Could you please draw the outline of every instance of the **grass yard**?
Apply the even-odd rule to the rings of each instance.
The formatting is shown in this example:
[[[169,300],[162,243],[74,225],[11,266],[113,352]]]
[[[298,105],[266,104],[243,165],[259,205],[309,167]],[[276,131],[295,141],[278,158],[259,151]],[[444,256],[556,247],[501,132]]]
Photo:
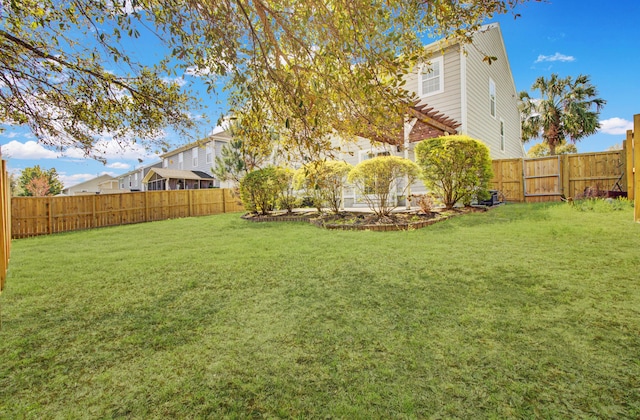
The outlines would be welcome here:
[[[14,241],[7,288],[0,298],[2,325],[0,332],[0,418],[244,418],[248,417],[293,418],[640,418],[640,224],[634,224],[630,205],[600,203],[571,206],[564,204],[508,205],[484,213],[455,218],[421,230],[402,232],[327,231],[302,223],[260,224],[243,221],[235,214],[149,223]]]

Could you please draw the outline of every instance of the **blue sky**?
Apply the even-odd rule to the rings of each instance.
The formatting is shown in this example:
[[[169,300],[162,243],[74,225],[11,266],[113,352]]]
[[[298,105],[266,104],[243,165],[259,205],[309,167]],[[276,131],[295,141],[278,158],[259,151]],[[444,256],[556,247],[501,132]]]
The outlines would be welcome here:
[[[500,23],[517,91],[528,90],[537,77],[558,73],[561,77],[588,74],[599,91],[599,96],[608,102],[600,114],[602,128],[599,133],[583,140],[577,144],[579,152],[603,151],[615,144],[620,144],[625,137],[626,130],[631,128],[634,113],[640,113],[640,81],[638,77],[640,65],[640,40],[636,27],[640,9],[640,2],[629,0],[612,2],[610,6],[595,0],[550,0],[544,3],[527,3],[516,10],[522,16],[515,20],[512,15],[499,16],[492,20]],[[143,158],[143,164],[153,163],[158,157],[139,148],[124,151],[104,137],[102,144],[108,161],[107,165],[83,157],[79,151],[70,150],[62,157],[59,152],[42,147],[26,129],[10,126],[0,137],[3,155],[8,161],[10,171],[17,172],[24,168],[38,164],[45,169],[56,168],[66,187],[105,173],[116,176],[139,167],[138,158]],[[202,124],[196,136],[203,137],[214,128],[215,122],[225,107],[224,102],[217,104],[213,98],[206,98],[211,122]],[[151,59],[148,45],[139,41],[132,51],[138,58]],[[178,146],[188,140],[173,137],[169,134],[171,141]],[[195,80],[187,75],[186,80]]]

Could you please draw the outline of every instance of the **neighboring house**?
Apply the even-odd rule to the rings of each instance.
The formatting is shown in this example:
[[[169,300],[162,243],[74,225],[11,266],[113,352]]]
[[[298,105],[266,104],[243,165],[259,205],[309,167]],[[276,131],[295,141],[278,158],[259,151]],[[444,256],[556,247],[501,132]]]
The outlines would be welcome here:
[[[142,181],[146,186],[146,190],[202,189],[207,188],[227,187],[226,183],[222,183],[212,175],[212,170],[215,165],[215,158],[220,155],[223,146],[231,140],[231,136],[227,130],[212,135],[205,139],[194,142],[161,155],[162,162],[159,166],[152,168],[145,175]]]
[[[413,149],[415,142],[447,134],[465,134],[488,145],[492,159],[524,157],[525,153],[521,139],[520,116],[517,105],[517,94],[500,28],[497,23],[484,26],[474,35],[472,45],[462,45],[456,42],[440,41],[424,47],[433,54],[430,64],[418,67],[407,79],[406,87],[417,95],[419,102],[410,110],[406,123],[386,138],[368,139],[363,138],[354,144],[342,144],[340,158],[353,165],[370,158],[381,155],[395,155],[415,160]],[[346,207],[362,204],[352,189],[346,189],[345,202]],[[415,183],[411,188],[414,193],[426,193],[423,183]],[[498,58],[490,64],[483,60],[485,55]],[[399,180],[398,191],[404,187],[403,180]],[[403,204],[400,198],[397,204]]]
[[[121,175],[118,178],[118,187],[120,192],[129,191],[134,192],[141,191],[145,191],[145,185],[143,182],[144,177],[148,174],[151,169],[161,167],[162,162],[156,162],[156,163],[141,167],[134,170]]]
[[[72,196],[73,195],[87,195],[98,194],[103,193],[101,188],[105,188],[104,193],[113,191],[109,191],[112,186],[111,180],[112,181],[116,180],[109,175],[105,174],[89,180],[63,189],[60,195]]]
[[[119,193],[121,192],[119,188],[119,183],[118,179],[114,178],[111,179],[103,181],[98,184],[98,187],[100,194],[106,194]]]

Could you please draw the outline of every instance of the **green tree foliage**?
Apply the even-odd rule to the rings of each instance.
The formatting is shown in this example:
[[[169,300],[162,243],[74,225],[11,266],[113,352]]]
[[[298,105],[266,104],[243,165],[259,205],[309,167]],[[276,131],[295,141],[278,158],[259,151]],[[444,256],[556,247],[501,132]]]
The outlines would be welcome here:
[[[273,166],[267,166],[267,167],[249,172],[240,182],[240,197],[247,211],[264,215],[267,214],[277,208],[286,210],[290,212],[298,205],[299,201],[295,194],[294,185],[294,171],[288,168]]]
[[[271,141],[255,141],[255,139],[245,137],[241,122],[236,119],[229,125],[229,131],[232,137],[231,141],[223,146],[220,156],[216,156],[215,162],[215,166],[212,170],[214,175],[219,179],[223,181],[232,181],[237,185],[244,176],[248,173],[263,166],[271,154],[273,145]]]
[[[242,152],[242,140],[234,139],[222,147],[220,155],[215,157],[215,165],[212,169],[213,175],[221,181],[232,181],[237,185],[239,184],[241,179],[246,175],[247,171],[246,164]]]
[[[267,214],[275,209],[280,191],[278,175],[278,170],[272,165],[262,169],[258,169],[250,172],[240,181],[240,193],[241,199],[247,211],[264,215]]]
[[[296,189],[303,189],[308,197],[311,197],[314,205],[320,213],[324,207],[329,207],[333,213],[339,213],[342,202],[342,192],[348,174],[353,167],[349,164],[343,161],[332,160],[326,161],[317,161],[308,163],[296,171],[294,180]]]
[[[413,0],[304,0],[225,0],[82,0],[5,1],[1,10],[3,23],[0,33],[0,63],[2,67],[0,94],[0,118],[4,124],[27,124],[43,143],[58,146],[77,146],[92,153],[97,135],[110,131],[120,140],[131,136],[149,141],[161,137],[161,126],[169,125],[186,130],[193,124],[187,112],[191,105],[188,93],[162,79],[184,70],[203,78],[213,92],[220,86],[229,91],[230,111],[242,121],[243,136],[262,142],[281,141],[284,153],[312,155],[328,147],[327,134],[349,135],[387,132],[400,118],[413,99],[404,88],[406,74],[427,57],[422,45],[423,36],[454,37],[469,42],[472,32],[494,14],[507,12],[526,0],[435,0],[421,3]],[[153,64],[134,60],[125,45],[144,42],[150,38],[167,46],[168,56]]]
[[[288,213],[292,213],[293,209],[299,206],[301,200],[295,195],[294,178],[295,172],[290,168],[280,167],[276,167],[276,173],[275,173],[278,190],[277,207],[282,210],[287,210]]]
[[[4,2],[0,9],[2,24],[0,31],[0,123],[27,125],[42,143],[62,148],[76,147],[101,160],[100,151],[94,149],[97,140],[106,133],[124,143],[143,138],[148,146],[162,146],[163,127],[170,126],[182,133],[194,126],[188,111],[196,106],[178,84],[163,81],[170,71],[165,60],[148,66],[130,59],[123,45],[138,40],[141,18],[162,5],[144,1],[150,7],[140,8],[142,2],[134,1],[88,0],[64,1],[44,0]]]
[[[451,208],[458,202],[467,203],[480,193],[486,190],[493,175],[489,149],[481,142],[466,136],[444,136],[436,138],[425,140],[417,144],[415,148],[416,160],[422,169],[422,176],[426,186],[439,196],[447,208]]]
[[[348,182],[353,184],[360,196],[374,213],[380,217],[388,216],[396,206],[396,197],[405,195],[408,188],[415,180],[420,172],[417,164],[407,159],[394,156],[379,156],[364,161],[355,166],[348,174]]]
[[[533,90],[538,91],[540,98],[532,98],[527,91],[519,92],[520,99],[519,106],[522,117],[522,127],[523,141],[528,141],[535,138],[541,138],[549,148],[551,156],[557,154],[556,148],[568,139],[574,143],[590,135],[595,134],[600,126],[598,120],[599,114],[606,101],[598,97],[597,89],[590,83],[589,76],[581,75],[574,79],[570,76],[561,79],[557,74],[552,74],[548,80],[540,76],[532,86]]]
[[[536,143],[531,147],[527,153],[527,156],[532,158],[549,156],[551,155],[549,147],[546,143]],[[571,143],[567,143],[566,141],[562,141],[561,143],[557,145],[555,151],[556,155],[567,154],[573,154],[578,152],[576,145]]]
[[[46,182],[48,185],[48,191],[41,195],[57,195],[62,191],[63,185],[55,168],[44,170],[38,165],[32,167],[28,167],[23,170],[19,178],[18,182],[21,193],[20,194],[24,196],[33,196],[37,194],[32,193],[37,190],[39,195],[43,191],[42,182],[35,184],[35,185],[31,182],[35,179],[39,179]]]

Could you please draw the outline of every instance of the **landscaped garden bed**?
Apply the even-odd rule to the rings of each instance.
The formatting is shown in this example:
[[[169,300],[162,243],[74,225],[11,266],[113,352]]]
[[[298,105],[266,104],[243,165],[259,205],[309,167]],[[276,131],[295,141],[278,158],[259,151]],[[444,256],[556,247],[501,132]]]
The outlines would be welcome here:
[[[309,222],[316,226],[334,230],[360,230],[383,231],[393,231],[415,229],[419,229],[447,219],[454,216],[475,212],[487,211],[486,207],[462,207],[453,209],[427,212],[407,211],[394,212],[386,216],[381,216],[368,212],[345,211],[336,213],[320,213],[316,211],[302,210],[291,212],[275,212],[264,215],[258,214],[245,214],[242,218],[249,221],[258,222]]]

